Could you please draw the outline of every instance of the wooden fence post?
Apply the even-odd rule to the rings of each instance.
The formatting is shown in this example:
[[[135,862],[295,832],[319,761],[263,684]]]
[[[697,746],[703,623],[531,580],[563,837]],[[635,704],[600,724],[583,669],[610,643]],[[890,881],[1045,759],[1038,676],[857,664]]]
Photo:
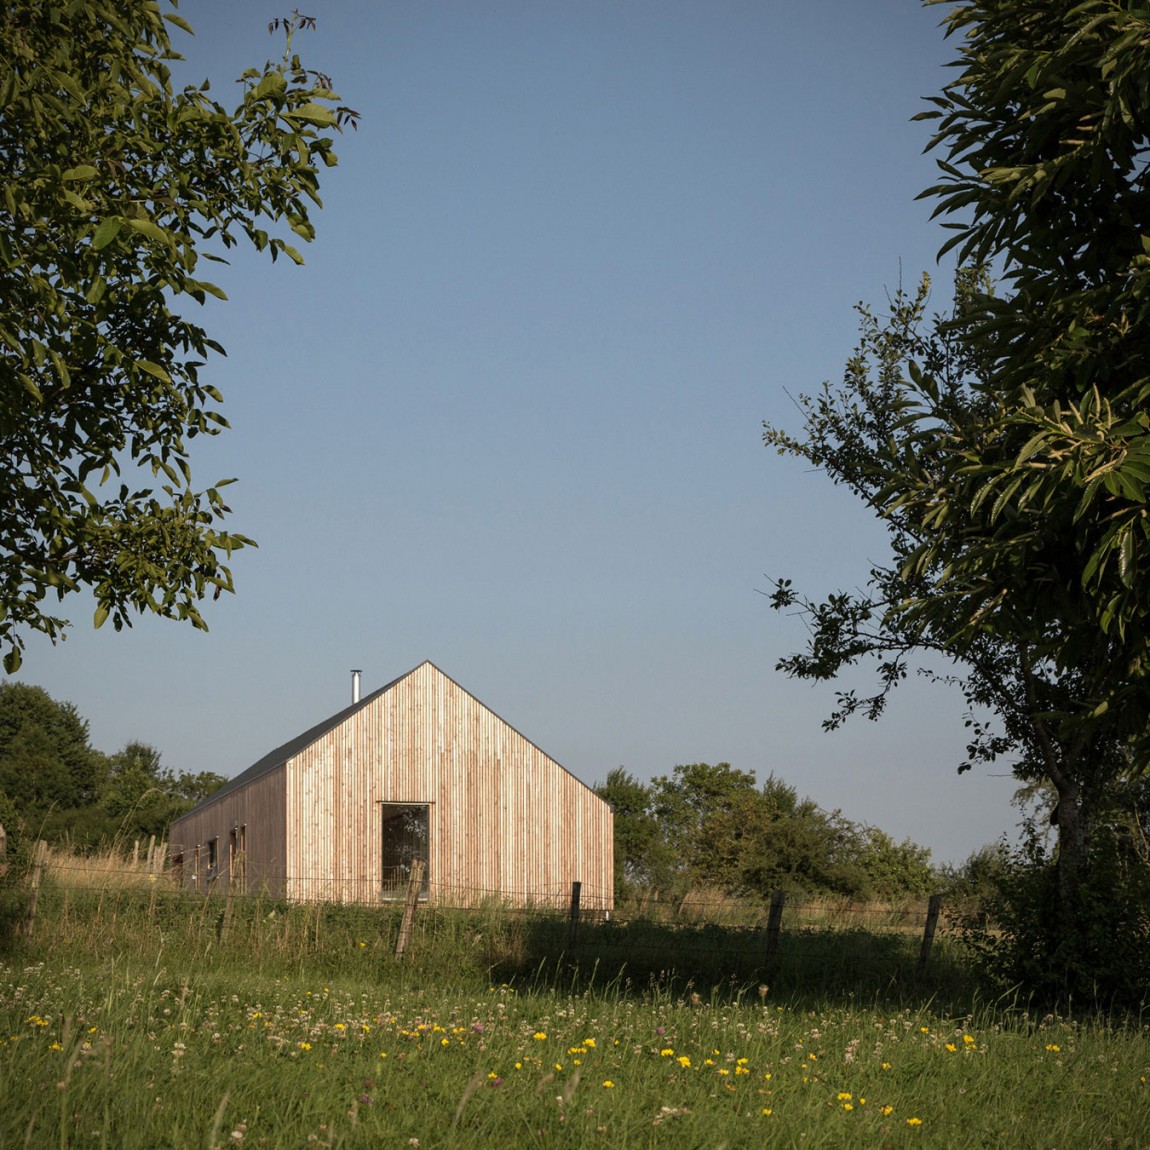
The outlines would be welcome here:
[[[37,846],[30,882],[30,895],[26,926],[26,932],[31,933],[36,918],[38,899],[48,846],[46,840],[39,840]]]
[[[419,894],[422,886],[425,864],[422,859],[414,859],[412,865],[395,953],[397,959],[403,956],[409,941]]]
[[[574,950],[577,940],[580,910],[581,881],[576,880],[572,882],[570,902],[568,930],[568,950]]]
[[[768,968],[773,961],[777,952],[781,927],[781,922],[785,899],[785,891],[777,890],[772,893],[768,918],[765,961]]]
[[[937,893],[930,896],[929,900],[922,944],[917,969],[918,974],[924,973],[927,964],[932,946],[941,907],[942,895]]]

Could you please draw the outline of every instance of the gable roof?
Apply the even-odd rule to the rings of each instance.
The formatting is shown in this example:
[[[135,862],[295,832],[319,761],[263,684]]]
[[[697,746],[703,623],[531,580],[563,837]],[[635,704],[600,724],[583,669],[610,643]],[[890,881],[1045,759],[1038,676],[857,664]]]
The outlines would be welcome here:
[[[542,754],[548,758],[583,786],[588,786],[580,780],[529,739],[507,722],[429,660],[425,660],[414,668],[392,680],[373,692],[269,752],[188,811],[174,820],[174,824],[279,767],[362,709],[425,666],[430,667],[492,714]]]

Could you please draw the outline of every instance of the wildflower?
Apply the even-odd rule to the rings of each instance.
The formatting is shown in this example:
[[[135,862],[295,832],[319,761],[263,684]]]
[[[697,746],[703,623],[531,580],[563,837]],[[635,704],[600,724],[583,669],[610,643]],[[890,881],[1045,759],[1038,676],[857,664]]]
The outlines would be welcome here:
[[[533,1038],[538,1041],[544,1041],[547,1037],[547,1033],[540,1031],[538,1031],[533,1034]]]
[[[53,1042],[48,1049],[59,1051],[61,1051],[63,1048],[61,1044],[57,1042]]]
[[[843,1103],[843,1109],[848,1112],[853,1110],[853,1104],[849,1102]]]
[[[920,1026],[920,1032],[924,1034],[928,1034],[930,1029],[926,1026]]]
[[[686,1055],[682,1055],[677,1060],[681,1067],[685,1069],[691,1066],[690,1058]]]
[[[449,1045],[450,1041],[448,1038],[445,1037],[440,1040],[441,1042],[441,1046],[445,1047]]]
[[[956,1052],[956,1047],[954,1043],[947,1043],[944,1048],[949,1052]]]
[[[660,1055],[663,1057],[670,1057],[674,1055],[674,1050],[668,1047],[660,1050]]]
[[[346,1025],[342,1023],[337,1023],[333,1026],[335,1030],[343,1031],[346,1030]]]
[[[841,1102],[848,1101],[852,1101],[852,1094],[848,1092],[842,1092],[837,1095],[837,1100]]]
[[[615,1084],[612,1080],[604,1080],[602,1084],[604,1088],[613,1088]]]
[[[763,1108],[761,1112],[763,1116],[771,1116],[772,1112],[772,1108]]]
[[[595,1048],[596,1044],[596,1040],[590,1037],[584,1039],[582,1045],[588,1048]]]
[[[381,1059],[385,1059],[388,1057],[387,1052],[381,1052],[379,1056]]]
[[[963,1034],[963,1041],[965,1046],[970,1046],[976,1044],[976,1040],[972,1036],[968,1034]]]
[[[911,1117],[906,1120],[908,1126],[916,1127],[922,1125],[921,1119],[915,1117]]]
[[[890,1115],[893,1111],[894,1107],[890,1105],[886,1105],[880,1108],[881,1114],[885,1117]]]
[[[718,1072],[720,1076],[729,1076],[729,1070],[725,1068],[720,1068]]]
[[[310,1043],[305,1041],[302,1041],[297,1044],[299,1049],[305,1051],[309,1051],[313,1048]]]
[[[891,1064],[887,1062],[883,1062],[881,1065],[881,1069],[885,1070],[889,1070],[891,1068]]]
[[[357,946],[361,949],[366,948],[366,942],[362,941],[358,941]]]
[[[1060,1052],[1060,1046],[1057,1044],[1047,1044],[1045,1049],[1050,1052],[1056,1053]]]

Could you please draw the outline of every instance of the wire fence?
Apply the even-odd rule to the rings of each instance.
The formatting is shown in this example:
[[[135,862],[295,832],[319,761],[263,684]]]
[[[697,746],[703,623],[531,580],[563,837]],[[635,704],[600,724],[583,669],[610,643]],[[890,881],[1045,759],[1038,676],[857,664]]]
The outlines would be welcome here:
[[[41,848],[21,886],[18,931],[47,943],[101,949],[140,944],[150,936],[190,954],[233,949],[260,961],[281,957],[335,963],[340,955],[420,966],[438,962],[458,971],[471,968],[498,980],[576,971],[637,986],[670,985],[693,989],[720,984],[808,987],[815,984],[865,988],[950,978],[967,964],[956,936],[954,911],[938,897],[877,902],[776,892],[766,899],[698,889],[674,900],[651,895],[615,902],[611,892],[574,882],[511,891],[430,881],[412,882],[403,897],[336,884],[327,876],[292,876],[290,899],[220,881],[199,892],[179,883],[156,850],[127,859],[109,855],[87,858]]]

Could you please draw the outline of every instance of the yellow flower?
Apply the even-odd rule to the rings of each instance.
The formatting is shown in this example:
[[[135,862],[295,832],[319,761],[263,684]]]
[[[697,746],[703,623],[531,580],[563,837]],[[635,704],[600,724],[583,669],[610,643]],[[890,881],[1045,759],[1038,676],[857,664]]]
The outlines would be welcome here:
[[[596,1039],[588,1037],[584,1039],[582,1045],[588,1048],[594,1048],[596,1045]]]
[[[610,1080],[605,1080],[602,1084],[604,1088],[613,1088],[615,1084]]]
[[[62,1044],[55,1042],[50,1045],[49,1049],[59,1051],[63,1049]]]
[[[533,1034],[533,1038],[538,1041],[546,1040],[547,1034],[541,1031],[538,1031]]]
[[[763,1116],[771,1116],[772,1112],[772,1108],[763,1108],[761,1112]]]
[[[681,1067],[685,1068],[689,1068],[691,1064],[690,1058],[685,1055],[679,1057],[677,1061],[678,1061]]]
[[[388,1056],[386,1052],[381,1052],[379,1056],[382,1059],[386,1059]]]
[[[441,1046],[445,1047],[449,1045],[449,1041],[446,1037],[441,1039]]]
[[[668,1047],[660,1050],[660,1055],[663,1057],[668,1057],[673,1056],[674,1052],[673,1049]]]
[[[842,1092],[837,1095],[837,1099],[840,1101],[850,1101],[852,1098],[852,1094],[848,1092]]]
[[[1057,1044],[1047,1044],[1045,1049],[1050,1052],[1060,1052],[1060,1046]]]
[[[720,1076],[729,1076],[730,1071],[725,1068],[720,1068],[718,1072]]]
[[[312,1048],[311,1043],[302,1041],[298,1043],[298,1049],[305,1051],[310,1051]]]
[[[883,1062],[881,1065],[881,1069],[885,1070],[889,1070],[891,1068],[891,1064],[887,1062]]]
[[[890,1105],[887,1105],[880,1108],[880,1111],[883,1116],[888,1116],[892,1113],[894,1108]]]
[[[956,1047],[954,1043],[947,1043],[945,1047],[948,1052],[956,1052]]]
[[[921,1119],[915,1117],[911,1117],[906,1120],[908,1126],[916,1127],[922,1125]]]
[[[964,1045],[970,1046],[976,1044],[975,1038],[968,1034],[964,1034],[963,1039]]]
[[[929,1028],[926,1026],[920,1026],[920,1032],[925,1034],[929,1033]]]
[[[843,1104],[844,1111],[852,1111],[854,1107],[852,1103],[848,1102]]]
[[[342,1023],[338,1023],[334,1025],[334,1029],[342,1031],[346,1030],[346,1025]]]
[[[745,1066],[736,1066],[735,1073],[737,1075],[749,1075],[750,1073],[749,1069]]]
[[[563,1067],[561,1063],[556,1062],[554,1065],[554,1069],[557,1071],[562,1071]]]

